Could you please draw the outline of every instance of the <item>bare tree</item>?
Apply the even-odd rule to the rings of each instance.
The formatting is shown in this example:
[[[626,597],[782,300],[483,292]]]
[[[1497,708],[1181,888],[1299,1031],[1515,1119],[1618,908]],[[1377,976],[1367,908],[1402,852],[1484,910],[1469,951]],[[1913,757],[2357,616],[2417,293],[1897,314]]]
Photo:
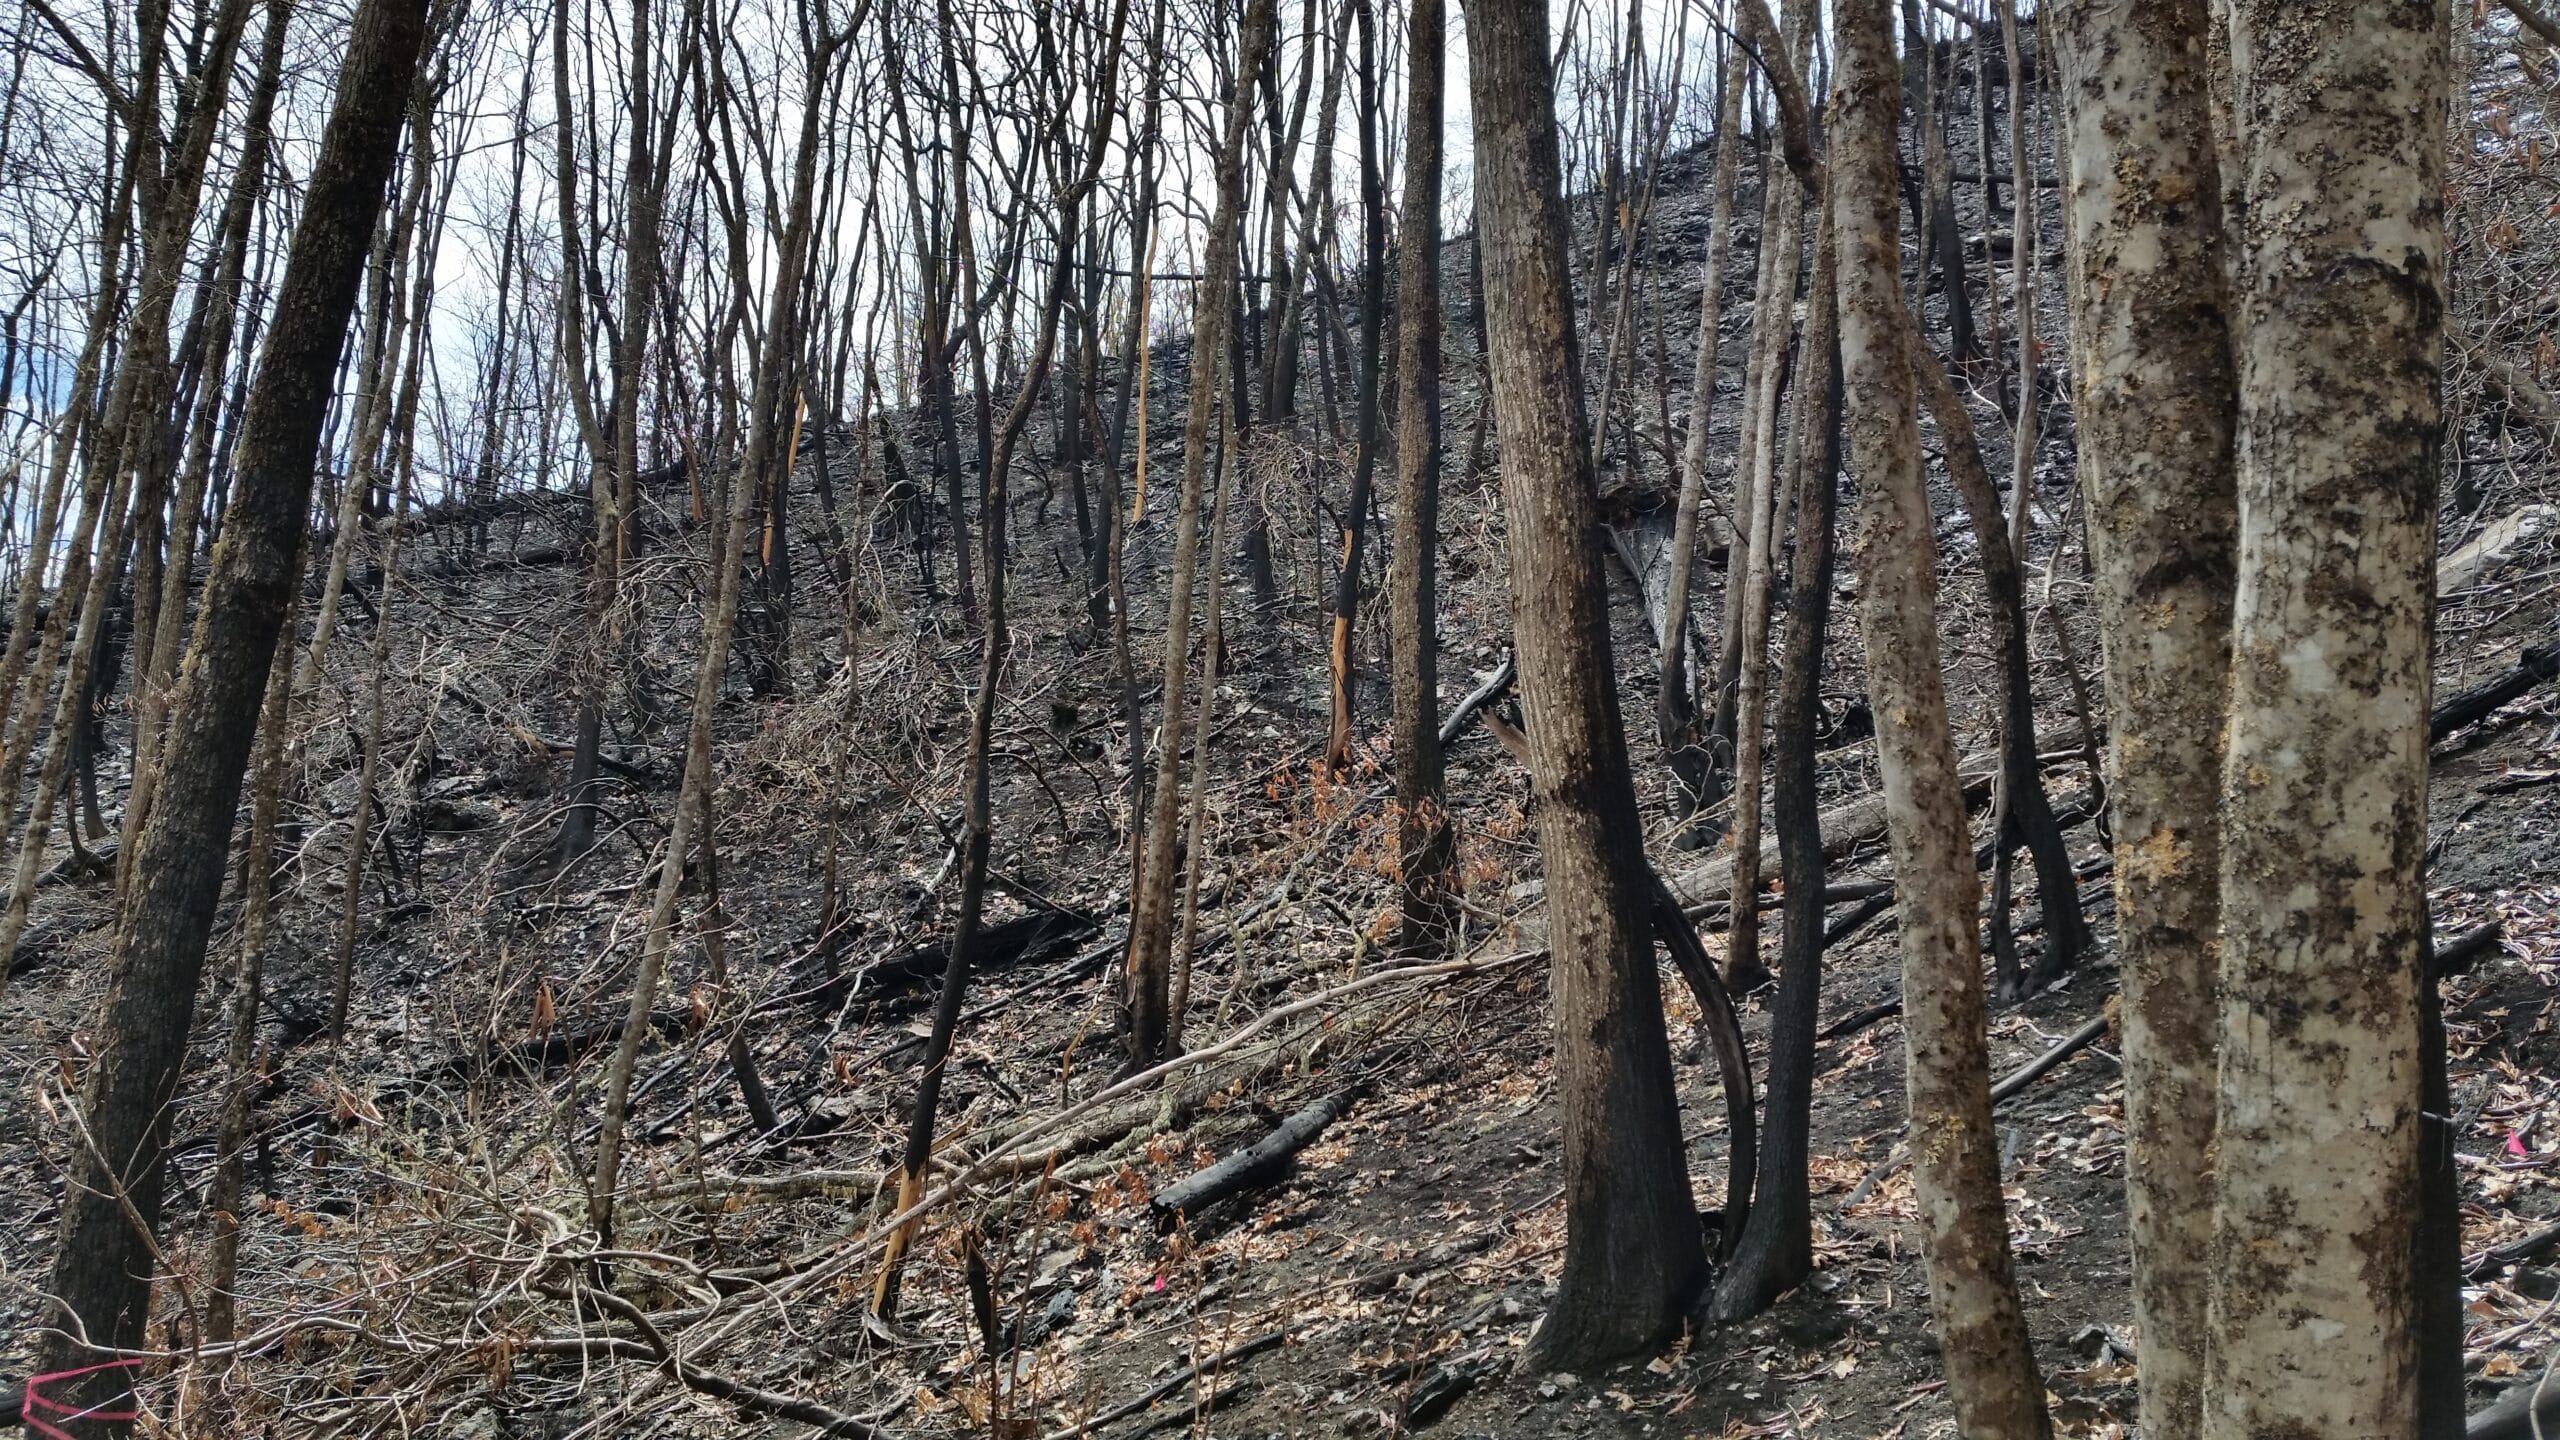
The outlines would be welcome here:
[[[1939,660],[1933,531],[1923,481],[1900,281],[1895,186],[1899,100],[1887,0],[1850,0],[1838,6],[1832,176],[1839,263],[1839,317],[1848,465],[1861,501],[1856,553],[1861,581],[1859,604],[1900,916],[1910,1150],[1934,1315],[1959,1428],[1980,1440],[2045,1440],[2050,1424],[2015,1285],[1991,1113],[1977,916],[1979,898]]]
[[[163,1149],[248,755],[280,623],[294,587],[327,388],[342,346],[369,238],[376,228],[426,30],[424,0],[366,0],[358,9],[250,398],[223,534],[207,582],[202,614],[172,707],[160,799],[141,838],[132,902],[116,935],[113,972],[80,1102],[85,1138],[71,1165],[50,1291],[57,1306],[40,1350],[40,1369],[66,1372],[92,1363],[96,1349],[133,1349],[142,1343],[164,1182]],[[120,1434],[130,1371],[112,1366],[78,1377],[49,1398],[101,1412],[85,1429]]]
[[[1167,609],[1160,746],[1144,839],[1144,860],[1130,928],[1124,1039],[1132,1068],[1144,1068],[1164,1059],[1169,1017],[1180,777],[1193,599],[1199,562],[1200,518],[1221,376],[1217,358],[1225,354],[1239,269],[1237,236],[1241,222],[1244,146],[1250,127],[1254,76],[1272,36],[1274,0],[1249,0],[1217,158],[1216,208],[1204,242],[1207,273],[1196,300],[1180,495]]]
[[[1705,1275],[1705,1255],[1688,1186],[1648,917],[1653,895],[1615,688],[1595,482],[1580,388],[1581,358],[1573,322],[1552,71],[1543,0],[1478,0],[1468,11],[1477,197],[1495,411],[1507,471],[1504,489],[1513,608],[1552,943],[1568,1240],[1557,1296],[1529,1346],[1532,1364],[1566,1369],[1624,1356],[1675,1329]]]
[[[1435,950],[1448,918],[1447,894],[1454,844],[1443,793],[1438,704],[1437,552],[1440,467],[1442,456],[1440,391],[1442,307],[1439,279],[1445,11],[1443,0],[1413,0],[1408,19],[1406,149],[1397,302],[1397,511],[1390,589],[1395,719],[1395,754],[1404,944],[1417,951]]]
[[[1726,44],[1717,80],[1718,103],[1712,187],[1713,212],[1703,275],[1687,437],[1683,453],[1670,552],[1657,685],[1656,718],[1666,764],[1674,846],[1692,850],[1707,842],[1699,818],[1717,800],[1718,768],[1707,745],[1689,660],[1690,598],[1710,447],[1727,264],[1731,249],[1741,123],[1743,81],[1738,44]]]

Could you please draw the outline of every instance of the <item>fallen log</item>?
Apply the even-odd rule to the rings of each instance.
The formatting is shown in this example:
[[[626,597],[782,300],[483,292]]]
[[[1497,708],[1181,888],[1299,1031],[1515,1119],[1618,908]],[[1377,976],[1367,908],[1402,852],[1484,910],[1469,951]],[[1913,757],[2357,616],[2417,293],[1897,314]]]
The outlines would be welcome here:
[[[1880,792],[1827,809],[1819,816],[1825,860],[1837,860],[1885,835],[1886,828],[1884,798]],[[1664,878],[1685,911],[1730,900],[1732,859],[1728,856],[1704,863],[1678,875]],[[1989,801],[1998,762],[1997,755],[1985,754],[1967,758],[1959,768],[1968,810],[1977,809]],[[1763,842],[1763,874],[1776,874],[1776,844],[1773,837]]]
[[[2440,600],[2462,590],[2495,571],[2528,542],[2560,523],[2560,507],[2530,503],[2486,525],[2476,536],[2438,560],[2437,593]]]
[[[2466,1419],[2464,1440],[2520,1440],[2560,1431],[2560,1383],[2555,1383],[2548,1368],[2542,1376],[2511,1388],[2490,1406]]]
[[[1054,910],[1039,910],[982,929],[972,968],[981,973],[1019,964],[1040,962],[1094,934],[1100,927],[1087,917]],[[850,971],[783,998],[776,1006],[813,1006],[830,1009],[858,993],[879,993],[921,984],[945,974],[948,963],[947,945],[938,943],[904,951]]]
[[[1150,1208],[1162,1224],[1170,1224],[1242,1192],[1268,1187],[1287,1177],[1295,1156],[1351,1107],[1357,1091],[1347,1090],[1313,1103],[1285,1119],[1258,1143],[1221,1160],[1151,1197]]]
[[[2502,675],[2435,705],[2430,717],[2430,739],[2432,743],[2486,717],[2560,674],[2560,638],[2524,649],[2515,666]]]

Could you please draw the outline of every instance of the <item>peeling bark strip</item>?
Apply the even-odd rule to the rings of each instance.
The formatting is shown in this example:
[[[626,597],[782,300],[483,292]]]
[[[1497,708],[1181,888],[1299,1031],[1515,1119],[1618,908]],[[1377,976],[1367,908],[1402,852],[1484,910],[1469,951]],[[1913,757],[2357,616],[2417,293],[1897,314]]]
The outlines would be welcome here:
[[[2136,1321],[2143,1339],[2140,1422],[2145,1436],[2191,1440],[2200,1429],[2211,1230],[2221,827],[2218,815],[2237,503],[2232,472],[2232,383],[2219,186],[2210,111],[2204,0],[2142,0],[2129,10],[2094,0],[2064,0],[2049,15],[2059,66],[2075,410],[2112,739],[2106,788],[2115,812],[2118,948],[2124,994],[2128,1207]]]
[[[1568,249],[1545,0],[1476,0],[1467,7],[1479,222],[1493,402],[1503,459],[1511,592],[1552,937],[1567,1243],[1557,1296],[1528,1349],[1533,1365],[1568,1369],[1626,1356],[1676,1329],[1705,1273],[1705,1257],[1686,1173],[1650,925],[1651,886],[1616,690],[1596,494],[1567,269]]]
[[[96,1344],[134,1350],[143,1344],[165,1173],[162,1154],[245,770],[272,658],[295,585],[326,398],[383,200],[424,35],[424,0],[367,0],[357,11],[242,427],[231,497],[196,630],[170,710],[159,796],[139,841],[130,909],[114,943],[111,984],[95,1038],[96,1056],[81,1098],[91,1141],[71,1164],[50,1291],[60,1302],[39,1352],[42,1371],[73,1370],[94,1357],[68,1335],[84,1331]],[[102,1370],[64,1387],[53,1399],[114,1410],[127,1385],[123,1370]],[[82,1425],[85,1434],[127,1427]]]
[[[2285,0],[2233,0],[2231,42],[2242,171],[2237,323],[2239,520],[2222,876],[2223,1016],[2211,1342],[2203,1434],[2212,1437],[2414,1433],[2417,1377],[2410,1227],[2418,1208],[2419,988],[2435,487],[2441,420],[2445,6],[2432,0],[2351,0],[2310,8]]]
[[[1914,1178],[1934,1314],[1958,1426],[1972,1440],[2044,1440],[2051,1430],[2019,1303],[1998,1177],[1989,1088],[1975,878],[1937,644],[1933,531],[1923,481],[1899,271],[1895,179],[1899,90],[1888,0],[1839,0],[1832,195],[1838,251],[1839,317],[1848,463],[1860,504],[1854,552],[1862,580],[1859,604],[1902,924],[1907,1086]]]

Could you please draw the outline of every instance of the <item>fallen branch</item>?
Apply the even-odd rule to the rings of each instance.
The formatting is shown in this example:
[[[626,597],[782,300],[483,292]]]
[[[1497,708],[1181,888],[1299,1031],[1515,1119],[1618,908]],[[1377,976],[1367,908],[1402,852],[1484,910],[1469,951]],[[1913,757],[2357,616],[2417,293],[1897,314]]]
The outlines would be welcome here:
[[[2467,1418],[2464,1440],[2523,1440],[2544,1435],[2560,1428],[2560,1385],[2553,1384],[2549,1368],[2539,1379],[2512,1387],[2488,1408]]]
[[[1510,688],[1516,674],[1516,656],[1507,650],[1494,674],[1463,699],[1441,727],[1439,741],[1444,749],[1453,744],[1476,713],[1495,701]]]
[[[2109,1018],[2103,1011],[2052,1047],[1991,1086],[1991,1099],[1995,1108],[2020,1094],[2066,1059],[2095,1042],[2106,1030]],[[1889,1157],[1870,1171],[1841,1203],[1843,1211],[1857,1206],[1881,1183],[1908,1163],[1907,1148],[1898,1144]],[[1898,1013],[1900,1004],[1893,1001],[1892,1009]],[[1896,1133],[1909,1129],[1907,1121]]]
[[[1194,1215],[1231,1196],[1277,1183],[1290,1172],[1292,1158],[1350,1108],[1357,1092],[1349,1089],[1313,1103],[1285,1119],[1259,1142],[1221,1160],[1151,1197],[1150,1207],[1161,1223],[1169,1224],[1188,1215]]]
[[[2019,1068],[1992,1087],[1991,1098],[1995,1107],[2027,1089],[2036,1080],[2073,1055],[2094,1043],[2108,1028],[2109,1016],[2103,1011],[2043,1053]]]
[[[2504,939],[2503,923],[2493,919],[2471,928],[2434,948],[2429,961],[2437,977],[2465,974],[2478,959],[2496,949]]]
[[[2484,718],[2560,674],[2560,639],[2525,648],[2513,668],[2503,675],[2439,703],[2430,715],[2430,741],[2440,741],[2450,734]]]

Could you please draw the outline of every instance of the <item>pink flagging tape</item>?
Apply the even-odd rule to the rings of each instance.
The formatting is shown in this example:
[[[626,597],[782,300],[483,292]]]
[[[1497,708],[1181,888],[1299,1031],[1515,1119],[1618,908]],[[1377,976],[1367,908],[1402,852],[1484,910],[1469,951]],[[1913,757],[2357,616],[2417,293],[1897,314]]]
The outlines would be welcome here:
[[[69,1370],[30,1376],[25,1384],[22,1396],[22,1423],[29,1429],[52,1440],[77,1440],[70,1433],[37,1415],[39,1409],[72,1421],[91,1420],[126,1422],[140,1418],[138,1409],[111,1411],[69,1405],[45,1396],[40,1392],[45,1385],[111,1369],[137,1367],[143,1362],[138,1358],[125,1358]]]

